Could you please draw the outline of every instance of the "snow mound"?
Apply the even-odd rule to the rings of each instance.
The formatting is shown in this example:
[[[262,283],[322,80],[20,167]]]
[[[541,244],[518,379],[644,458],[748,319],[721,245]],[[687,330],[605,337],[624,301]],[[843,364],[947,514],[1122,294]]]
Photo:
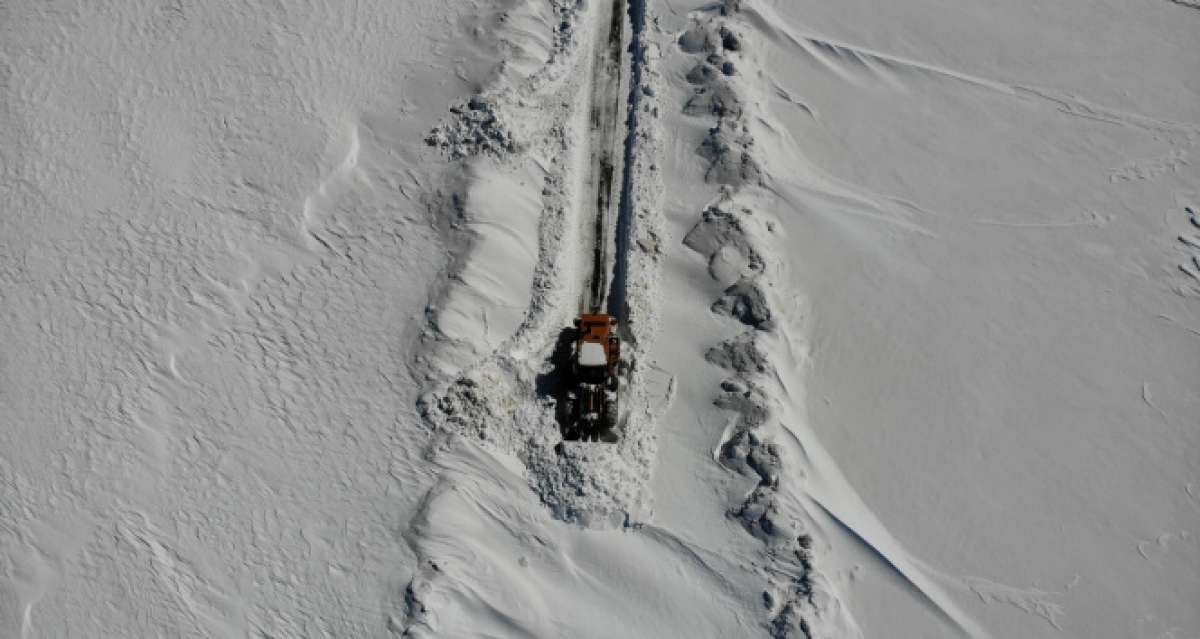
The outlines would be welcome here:
[[[728,287],[746,278],[754,278],[764,270],[763,257],[755,250],[746,235],[742,221],[750,209],[732,209],[723,201],[705,209],[700,220],[684,238],[683,244],[707,258],[709,274],[724,286]]]
[[[455,160],[484,153],[499,157],[515,152],[518,147],[509,128],[503,123],[497,98],[476,95],[459,105],[450,107],[450,120],[435,127],[425,140],[427,144],[441,149],[451,159]]]
[[[713,312],[733,317],[744,324],[760,330],[768,330],[773,327],[772,312],[762,288],[753,279],[743,278],[726,289],[721,298],[714,302],[711,308]]]
[[[730,185],[738,187],[746,185],[763,185],[763,172],[752,152],[754,139],[747,127],[736,121],[721,119],[716,126],[710,129],[708,137],[703,141],[699,151],[701,156],[710,162],[705,177],[706,181],[717,184]],[[726,111],[723,106],[719,111],[723,113]]]

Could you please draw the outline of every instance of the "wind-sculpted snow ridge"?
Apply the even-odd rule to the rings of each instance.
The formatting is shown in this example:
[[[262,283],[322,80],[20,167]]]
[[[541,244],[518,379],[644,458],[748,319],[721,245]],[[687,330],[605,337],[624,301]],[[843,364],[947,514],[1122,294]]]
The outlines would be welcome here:
[[[721,195],[704,210],[683,243],[706,259],[709,275],[726,289],[710,309],[744,325],[740,333],[706,350],[705,360],[729,372],[714,403],[737,416],[717,452],[718,461],[732,471],[758,479],[752,491],[727,514],[765,544],[765,557],[759,571],[768,582],[762,599],[769,616],[765,626],[771,637],[854,637],[860,632],[839,601],[831,583],[817,569],[811,520],[795,499],[781,495],[781,483],[789,495],[803,491],[795,482],[805,476],[805,460],[792,457],[775,441],[788,434],[779,422],[779,396],[787,397],[763,339],[782,331],[774,299],[786,282],[780,261],[774,258],[770,239],[775,225],[754,211],[753,205],[761,199],[769,177],[754,151],[754,140],[748,122],[758,107],[744,98],[745,82],[752,82],[758,65],[752,41],[742,33],[750,30],[738,19],[741,3],[727,2],[714,14],[697,14],[676,42],[681,50],[696,57],[695,66],[685,75],[694,92],[682,109],[689,116],[712,116],[715,120],[697,152],[708,162],[704,180],[721,185]],[[803,340],[798,330],[790,339]]]

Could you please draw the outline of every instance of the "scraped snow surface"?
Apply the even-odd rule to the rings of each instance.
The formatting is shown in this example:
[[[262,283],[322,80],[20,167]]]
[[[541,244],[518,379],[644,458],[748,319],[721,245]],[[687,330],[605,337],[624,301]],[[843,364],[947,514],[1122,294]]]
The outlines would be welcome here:
[[[1200,9],[1184,0],[898,2],[779,0],[428,0],[256,4],[107,1],[0,5],[0,637],[224,637],[1200,637]],[[623,343],[618,443],[562,443],[556,413],[563,373],[553,363],[586,296],[598,229]],[[617,157],[610,217],[597,224],[594,156]],[[615,99],[629,109],[617,132],[592,121]],[[620,78],[598,61],[614,42],[621,50]]]

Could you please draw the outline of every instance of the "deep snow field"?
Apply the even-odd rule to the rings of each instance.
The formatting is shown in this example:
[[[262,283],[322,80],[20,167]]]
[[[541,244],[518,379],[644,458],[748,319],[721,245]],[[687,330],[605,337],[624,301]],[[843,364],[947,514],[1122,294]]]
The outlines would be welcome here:
[[[435,0],[271,3],[102,1],[0,4],[0,637],[1029,637],[1200,638],[1200,10],[1192,0],[818,2],[807,0]],[[623,320],[622,438],[616,443],[562,443],[555,412],[563,329],[596,299]]]

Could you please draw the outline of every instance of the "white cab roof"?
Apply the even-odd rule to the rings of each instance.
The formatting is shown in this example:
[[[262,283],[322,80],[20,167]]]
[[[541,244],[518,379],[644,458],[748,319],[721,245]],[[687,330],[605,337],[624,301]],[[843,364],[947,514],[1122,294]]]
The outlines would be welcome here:
[[[584,342],[581,346],[578,362],[582,366],[603,366],[607,364],[607,357],[605,349],[601,344],[593,342]]]

